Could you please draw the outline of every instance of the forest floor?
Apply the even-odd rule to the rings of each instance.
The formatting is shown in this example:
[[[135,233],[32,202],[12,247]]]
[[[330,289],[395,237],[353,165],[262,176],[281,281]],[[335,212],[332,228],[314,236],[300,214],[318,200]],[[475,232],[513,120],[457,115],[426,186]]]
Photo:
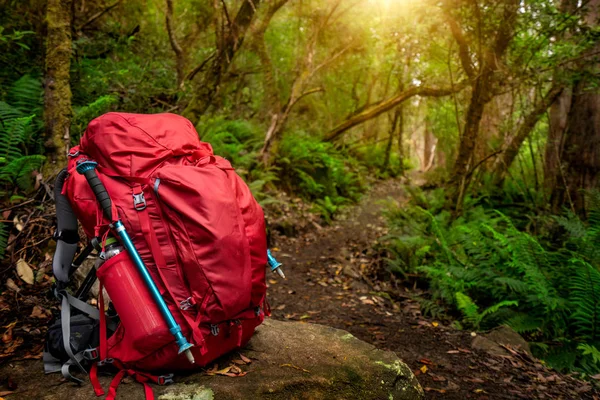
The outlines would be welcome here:
[[[383,292],[382,284],[369,279],[368,268],[381,263],[380,256],[374,249],[378,239],[386,233],[386,223],[382,213],[386,202],[406,202],[400,181],[389,180],[375,184],[369,194],[357,205],[346,210],[343,216],[326,228],[314,223],[295,237],[277,236],[273,237],[274,254],[283,265],[287,278],[283,280],[273,274],[268,277],[269,286],[268,293],[273,318],[323,324],[346,330],[361,339],[383,349],[394,351],[413,370],[429,398],[458,399],[509,399],[522,398],[557,399],[600,398],[600,394],[591,385],[548,369],[541,362],[514,348],[505,347],[506,355],[494,356],[471,347],[476,333],[458,330],[421,315],[419,304],[414,298],[422,292],[411,288],[397,287],[392,296]]]
[[[347,330],[355,336],[380,348],[393,351],[413,370],[429,398],[458,399],[580,399],[600,399],[600,393],[590,384],[548,369],[538,360],[513,347],[505,346],[503,355],[493,356],[472,346],[474,339],[482,334],[456,330],[444,322],[423,317],[417,298],[425,293],[410,284],[374,278],[381,275],[384,254],[379,250],[378,240],[388,232],[383,212],[389,202],[402,203],[406,201],[401,182],[396,179],[376,182],[358,205],[348,207],[328,226],[320,226],[316,217],[308,212],[310,206],[294,200],[279,202],[280,218],[269,218],[276,226],[271,245],[287,276],[286,281],[273,274],[268,274],[269,296],[273,318],[323,324]],[[40,359],[46,328],[57,305],[49,292],[51,287],[50,248],[41,248],[40,242],[47,243],[52,229],[48,222],[52,220],[53,206],[47,195],[39,203],[29,204],[31,209],[19,209],[14,220],[24,226],[9,240],[12,244],[7,251],[12,259],[25,258],[31,260],[41,257],[35,255],[25,256],[26,251],[38,248],[43,261],[31,265],[35,272],[36,284],[27,284],[16,279],[11,268],[0,269],[0,279],[9,290],[0,291],[0,365],[16,360]],[[0,397],[17,389],[21,383],[18,376],[0,376]],[[5,211],[5,218],[14,218]]]

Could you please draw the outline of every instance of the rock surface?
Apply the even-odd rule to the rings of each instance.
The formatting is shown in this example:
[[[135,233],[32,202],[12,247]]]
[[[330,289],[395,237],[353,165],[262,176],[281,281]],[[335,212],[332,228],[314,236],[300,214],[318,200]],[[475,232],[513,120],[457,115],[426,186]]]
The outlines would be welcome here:
[[[493,355],[500,356],[509,356],[510,354],[503,346],[508,346],[515,350],[519,350],[523,351],[529,355],[531,355],[531,351],[528,342],[516,332],[509,327],[504,325],[493,329],[486,334],[476,336],[472,343],[472,347],[476,349],[485,351]]]
[[[241,368],[249,373],[242,377],[210,376],[200,373],[177,377],[175,384],[164,387],[154,387],[155,398],[163,400],[280,399],[405,399],[410,400],[423,398],[423,391],[412,372],[394,353],[379,350],[344,331],[316,324],[267,320],[259,329],[242,353],[253,362]],[[43,376],[41,361],[23,361],[3,366],[0,370],[0,381],[10,377],[18,386],[17,391],[6,399],[64,399],[75,400],[96,398],[90,385],[86,384],[82,387],[62,382],[57,375]],[[145,398],[141,385],[134,383],[122,383],[118,390],[118,398],[136,400]],[[216,361],[222,366],[227,366],[232,358],[240,358],[235,354]],[[101,377],[103,387],[108,388],[110,377]]]

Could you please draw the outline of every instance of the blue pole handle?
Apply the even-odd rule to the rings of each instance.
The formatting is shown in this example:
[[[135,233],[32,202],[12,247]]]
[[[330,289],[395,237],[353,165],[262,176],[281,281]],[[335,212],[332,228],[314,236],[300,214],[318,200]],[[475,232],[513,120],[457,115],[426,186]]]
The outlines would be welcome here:
[[[191,363],[195,362],[193,355],[189,349],[194,346],[184,337],[180,327],[175,320],[155,283],[152,278],[126,230],[122,222],[118,219],[112,226],[133,261],[158,308],[175,340],[179,348],[179,353],[185,352],[186,356]],[[84,175],[102,208],[107,218],[112,221],[112,202],[104,186],[98,177],[95,170],[97,163],[87,160],[78,164],[76,169],[79,173]]]
[[[267,253],[267,259],[268,265],[271,269],[272,272],[276,272],[281,278],[286,279],[285,275],[281,269],[282,263],[278,262],[272,254],[270,250],[268,248]]]

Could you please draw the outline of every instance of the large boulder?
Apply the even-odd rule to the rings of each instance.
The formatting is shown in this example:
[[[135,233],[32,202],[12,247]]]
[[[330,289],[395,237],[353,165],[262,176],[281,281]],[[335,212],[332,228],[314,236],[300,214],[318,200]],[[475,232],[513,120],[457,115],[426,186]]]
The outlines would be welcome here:
[[[155,396],[160,400],[279,399],[405,399],[410,400],[423,398],[423,391],[412,372],[394,353],[379,350],[344,331],[320,325],[297,322],[285,322],[274,320],[266,320],[242,353],[253,362],[241,368],[248,373],[243,377],[211,376],[204,373],[196,373],[185,376],[178,376],[176,383],[165,387],[154,387]],[[9,377],[18,385],[17,392],[11,395],[8,399],[96,399],[89,383],[81,387],[66,383],[61,384],[57,375],[43,376],[40,362],[15,362],[0,368],[0,381]],[[122,383],[118,390],[118,398],[135,400],[144,398],[144,392],[139,384],[131,383]],[[222,368],[240,357],[237,353],[216,361]],[[110,378],[102,376],[101,382],[107,389]]]

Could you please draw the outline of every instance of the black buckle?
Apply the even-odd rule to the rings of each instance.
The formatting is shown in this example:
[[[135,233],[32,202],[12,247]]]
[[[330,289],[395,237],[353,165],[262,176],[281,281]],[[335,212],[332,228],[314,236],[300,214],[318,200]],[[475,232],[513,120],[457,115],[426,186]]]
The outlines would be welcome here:
[[[53,239],[56,241],[60,240],[66,243],[70,244],[74,244],[79,242],[80,238],[77,231],[75,230],[63,230],[61,231],[55,231],[53,235]]]
[[[163,375],[158,377],[157,382],[160,385],[166,385],[174,383],[173,376],[174,378],[174,374],[170,373],[172,374]]]
[[[134,202],[134,209],[137,211],[141,211],[145,209],[147,205],[143,192],[138,194],[133,194]]]
[[[109,364],[113,364],[114,360],[113,358],[107,358],[103,360],[102,360],[97,363],[98,368],[99,367]]]

